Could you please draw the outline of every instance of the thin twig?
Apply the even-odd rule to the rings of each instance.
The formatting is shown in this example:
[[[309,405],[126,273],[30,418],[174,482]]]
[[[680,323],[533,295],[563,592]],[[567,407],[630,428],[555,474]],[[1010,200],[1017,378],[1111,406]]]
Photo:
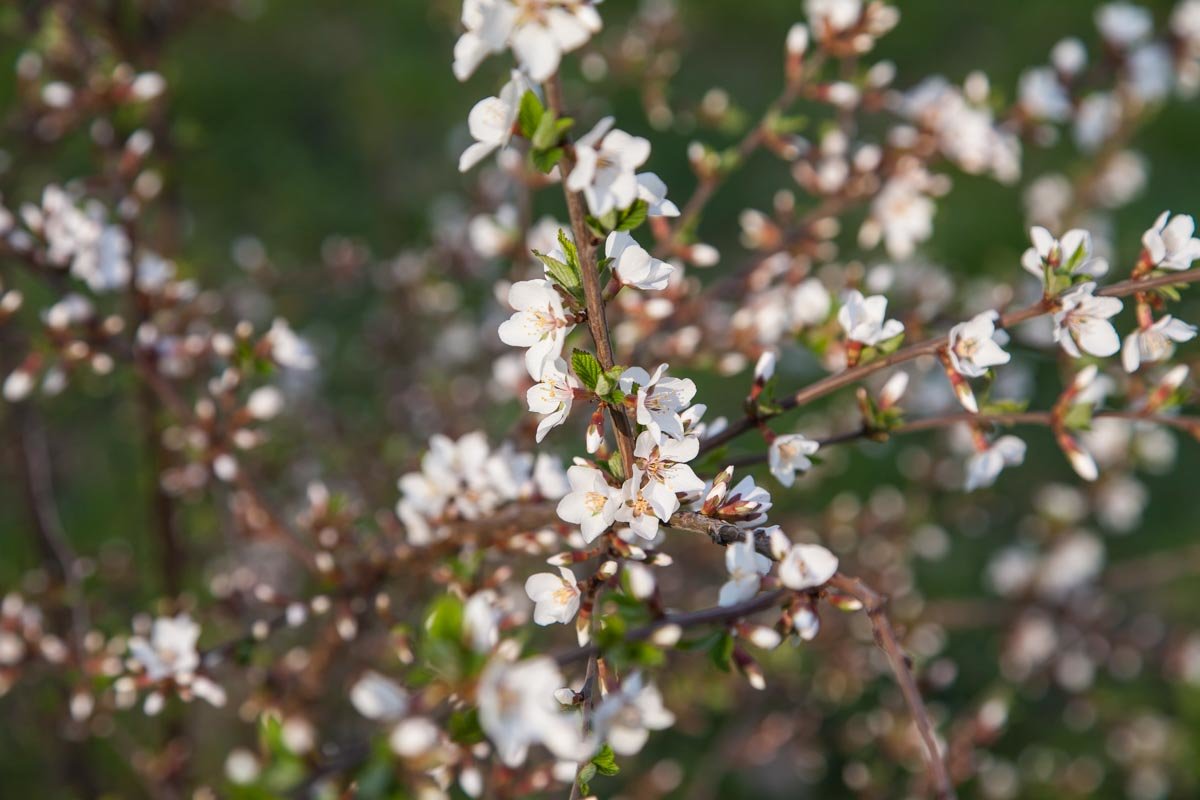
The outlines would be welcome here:
[[[939,748],[930,718],[919,689],[913,676],[908,657],[903,653],[891,624],[884,610],[886,598],[864,584],[861,580],[838,573],[829,581],[828,586],[855,598],[862,603],[874,629],[876,641],[885,654],[924,744],[927,769],[939,800],[950,800],[957,796]]]

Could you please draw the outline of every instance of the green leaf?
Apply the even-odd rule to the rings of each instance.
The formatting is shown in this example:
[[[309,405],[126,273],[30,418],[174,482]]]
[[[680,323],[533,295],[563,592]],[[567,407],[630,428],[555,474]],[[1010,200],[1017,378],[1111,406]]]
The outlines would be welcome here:
[[[646,201],[639,199],[628,209],[620,213],[615,229],[617,231],[631,231],[642,225],[645,221],[648,215],[648,204]]]
[[[1063,423],[1065,427],[1071,430],[1089,430],[1091,426],[1094,408],[1091,403],[1079,403],[1072,406],[1063,419]]]
[[[448,731],[452,739],[459,744],[470,745],[476,744],[484,740],[485,736],[479,721],[478,711],[475,707],[464,711],[459,711],[452,713],[448,721]]]
[[[561,286],[574,296],[580,296],[582,288],[581,277],[577,269],[553,257],[534,250],[532,254],[543,263],[550,278],[556,283]]]
[[[460,640],[462,631],[463,611],[462,601],[453,595],[445,594],[434,601],[425,621],[426,630],[432,639],[457,642]]]
[[[567,260],[567,263],[578,272],[581,268],[578,252],[576,245],[566,233],[566,231],[560,228],[557,234],[558,243]]]
[[[518,114],[518,126],[521,133],[525,138],[532,140],[537,131],[545,113],[545,108],[532,90],[527,90],[521,98]]]
[[[593,764],[589,763],[579,770],[577,779],[582,796],[588,796],[591,794],[589,782],[596,776],[597,769]]]
[[[599,380],[603,375],[602,367],[596,357],[590,353],[579,349],[574,349],[571,355],[571,366],[576,375],[589,390],[595,391]]]
[[[615,758],[615,753],[609,745],[605,744],[597,754],[592,758],[590,763],[602,774],[608,776],[616,775],[620,772],[620,768],[617,764]]]
[[[605,464],[608,471],[613,477],[622,482],[625,480],[624,469],[624,463],[620,452],[613,452]]]
[[[729,671],[735,645],[733,637],[728,632],[722,632],[721,637],[713,648],[709,652],[710,657],[715,666],[724,671]]]
[[[564,154],[563,148],[558,147],[542,150],[533,150],[530,154],[534,167],[544,174],[549,173],[558,163]]]
[[[555,116],[552,112],[543,114],[536,129],[531,138],[531,143],[535,149],[542,150],[550,148],[558,144],[560,137],[557,126],[557,121]]]

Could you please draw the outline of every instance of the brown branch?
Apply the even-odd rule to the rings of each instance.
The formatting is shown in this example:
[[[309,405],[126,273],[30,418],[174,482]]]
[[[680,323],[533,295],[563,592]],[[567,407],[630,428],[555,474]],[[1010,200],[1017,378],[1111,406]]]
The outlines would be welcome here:
[[[587,316],[587,323],[602,367],[607,370],[615,366],[605,310],[604,292],[601,286],[595,246],[587,220],[587,210],[584,196],[567,188],[567,180],[575,164],[573,148],[567,146],[560,165],[563,189],[576,246],[579,253]],[[608,409],[612,420],[618,447],[621,453],[626,475],[632,475],[634,442],[633,429],[623,408],[610,405]],[[556,73],[546,84],[546,94],[550,109],[561,118],[564,108],[560,76]]]
[[[947,800],[957,797],[937,742],[933,727],[919,689],[913,676],[908,657],[903,653],[893,628],[884,610],[886,598],[864,584],[861,580],[838,573],[829,581],[828,586],[855,598],[862,603],[874,629],[876,642],[886,655],[889,665],[900,688],[924,744],[926,765],[938,800]]]

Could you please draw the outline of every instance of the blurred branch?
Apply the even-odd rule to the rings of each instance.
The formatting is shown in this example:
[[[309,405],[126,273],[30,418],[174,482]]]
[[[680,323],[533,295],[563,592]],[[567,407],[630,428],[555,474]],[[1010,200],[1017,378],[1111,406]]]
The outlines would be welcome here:
[[[939,800],[948,800],[956,797],[955,790],[945,765],[929,715],[911,670],[911,662],[901,649],[894,630],[884,610],[886,598],[864,584],[861,580],[838,573],[828,582],[829,586],[850,596],[862,603],[874,629],[876,642],[885,653],[890,667],[900,688],[923,742],[925,759],[930,778]]]

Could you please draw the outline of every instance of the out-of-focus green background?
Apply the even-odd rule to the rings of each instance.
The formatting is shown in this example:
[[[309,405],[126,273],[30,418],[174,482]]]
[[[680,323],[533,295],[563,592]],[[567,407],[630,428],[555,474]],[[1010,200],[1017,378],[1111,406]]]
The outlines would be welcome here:
[[[394,501],[394,481],[418,445],[389,431],[402,415],[361,337],[390,312],[374,303],[370,281],[339,281],[321,257],[332,236],[352,237],[382,259],[430,239],[431,209],[456,194],[470,193],[474,178],[456,173],[468,111],[477,99],[494,91],[504,66],[495,58],[463,85],[449,71],[459,3],[415,0],[243,0],[238,14],[206,14],[166,50],[160,68],[169,81],[177,152],[169,182],[178,187],[187,212],[181,264],[203,282],[216,285],[240,274],[230,255],[235,240],[250,234],[263,243],[275,268],[276,308],[320,342],[326,357],[320,392],[337,412],[345,447],[309,455],[331,472],[356,469],[354,448],[365,441],[379,446],[364,482],[380,506]],[[146,465],[134,436],[133,409],[108,386],[97,382],[47,408],[64,524],[81,552],[143,564],[152,546],[144,536]],[[1001,92],[1011,96],[1023,67],[1045,63],[1050,46],[1067,34],[1095,42],[1092,1],[1053,2],[904,0],[900,27],[882,40],[876,55],[896,61],[901,88],[935,72],[959,82],[971,69],[982,68]],[[682,65],[670,91],[674,106],[693,108],[711,87],[722,87],[754,117],[780,89],[782,40],[789,25],[803,18],[799,0],[681,0]],[[962,276],[988,273],[1016,281],[1026,237],[1018,191],[956,173],[956,192],[938,208],[937,233],[924,252]],[[1197,104],[1173,104],[1133,144],[1152,162],[1147,192],[1116,215],[1118,242],[1127,254],[1159,210],[1200,211]],[[1146,478],[1154,500],[1141,532],[1107,542],[1112,560],[1184,541],[1196,532],[1194,478],[1200,463],[1194,443],[1182,442],[1179,466],[1171,476]],[[702,238],[736,256],[738,211],[748,206],[766,208],[775,190],[793,185],[778,161],[761,154],[719,194],[702,221]],[[684,152],[692,137],[720,144],[733,139],[711,130],[652,132],[633,86],[617,86],[607,95],[623,129],[651,136],[655,148],[649,166],[664,178],[679,201],[694,184]],[[6,463],[0,481],[0,586],[12,586],[38,561],[22,530],[27,524]],[[980,592],[982,566],[999,543],[955,539],[952,557],[919,574],[928,591]],[[37,745],[26,731],[0,724],[0,777],[0,786],[38,786]],[[58,159],[15,164],[8,200],[31,199],[42,184],[87,168],[85,153],[78,149]],[[1049,477],[1071,481],[1068,469],[1043,436],[1032,434],[1031,467],[1004,484],[1014,497],[1026,497]],[[1148,680],[1139,701],[1199,723],[1196,692]],[[971,682],[994,666],[996,643],[977,643],[967,636],[952,653]],[[160,592],[154,580],[130,580],[110,620],[117,626]],[[1026,698],[1015,723],[1045,738],[1062,708],[1039,709],[1037,698]],[[737,413],[740,384],[708,381],[704,398],[717,413]],[[607,31],[619,29],[636,7],[630,0],[606,0],[602,8]],[[0,48],[0,71],[10,70],[24,44],[5,23]],[[193,509],[188,517],[197,540],[217,543],[211,512]],[[844,481],[893,474],[882,459],[859,459]],[[1185,587],[1159,598],[1176,613],[1186,614],[1196,596]],[[1029,152],[1024,171],[1034,176],[1066,150]],[[514,405],[481,422],[501,434],[518,412]],[[279,447],[304,453],[305,428],[296,426]],[[824,488],[797,496],[810,507],[829,501]],[[1162,23],[1173,4],[1161,0],[1147,4]],[[1124,797],[1118,781],[1105,784],[1097,796]],[[546,194],[544,211],[562,216],[557,195]],[[0,109],[12,101],[12,86],[0,80]],[[0,10],[0,20],[11,24],[12,8]],[[1054,386],[1047,385],[1037,399],[1053,398]],[[1071,749],[1070,733],[1054,744]],[[953,691],[937,699],[953,707]],[[722,789],[734,797],[735,778]]]

